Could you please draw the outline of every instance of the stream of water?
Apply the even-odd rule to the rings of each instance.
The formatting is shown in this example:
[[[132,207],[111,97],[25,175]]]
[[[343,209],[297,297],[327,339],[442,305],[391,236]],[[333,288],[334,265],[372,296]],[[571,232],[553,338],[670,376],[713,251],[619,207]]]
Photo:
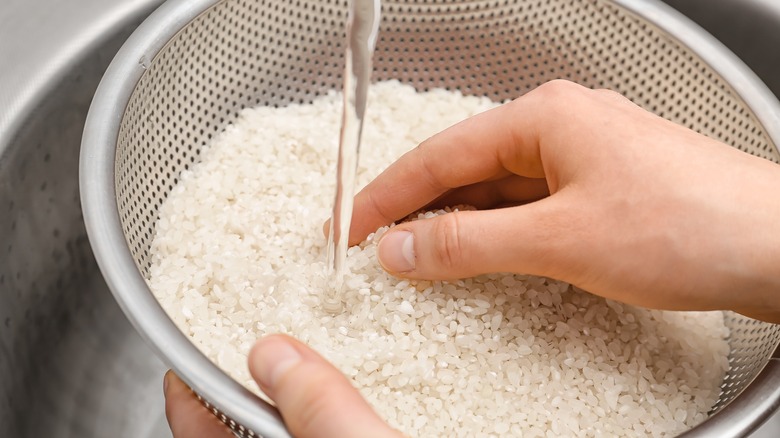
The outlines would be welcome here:
[[[350,0],[347,33],[343,93],[344,97],[337,169],[336,194],[330,223],[327,264],[333,289],[338,293],[343,286],[349,233],[352,216],[355,182],[362,131],[372,68],[372,57],[378,33],[380,17],[380,0]]]

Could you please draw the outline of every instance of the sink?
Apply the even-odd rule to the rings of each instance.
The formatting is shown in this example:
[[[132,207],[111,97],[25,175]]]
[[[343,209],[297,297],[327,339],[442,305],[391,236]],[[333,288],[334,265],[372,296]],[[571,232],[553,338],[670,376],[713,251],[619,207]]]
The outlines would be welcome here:
[[[36,10],[34,2],[13,4],[0,11],[0,25],[5,43],[0,43],[0,54],[5,64],[0,70],[0,437],[162,437],[170,435],[163,415],[162,376],[166,368],[150,351],[124,317],[104,283],[92,255],[81,217],[77,180],[78,156],[84,120],[94,91],[104,71],[121,44],[157,2],[108,2],[112,7],[101,6],[90,13],[100,27],[85,26],[86,22],[71,21],[59,29],[42,32],[40,41],[25,40],[29,47],[7,47],[15,25],[21,28],[34,23],[24,23],[6,13]],[[36,12],[45,28],[58,18],[76,17],[69,10],[84,1],[48,5]],[[34,51],[36,42],[45,49]]]
[[[170,437],[164,416],[161,386],[165,365],[151,353],[117,306],[102,279],[91,252],[82,221],[77,183],[78,155],[83,124],[94,90],[113,55],[131,32],[162,0],[73,0],[64,3],[47,0],[5,0],[0,12],[0,141],[0,437]],[[757,72],[778,95],[780,88],[780,53],[773,49],[780,44],[780,5],[773,0],[666,0],[719,37]],[[780,417],[774,418],[755,437],[779,436]],[[29,28],[41,29],[35,39],[30,38]]]

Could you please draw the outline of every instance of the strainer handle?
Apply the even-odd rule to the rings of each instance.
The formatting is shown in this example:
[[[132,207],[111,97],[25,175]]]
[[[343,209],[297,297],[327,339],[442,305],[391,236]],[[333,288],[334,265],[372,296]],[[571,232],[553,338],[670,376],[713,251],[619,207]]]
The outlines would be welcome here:
[[[775,357],[770,359],[764,368],[747,388],[735,399],[707,421],[679,436],[679,438],[728,437],[729,438],[746,437],[760,427],[774,413],[780,408],[780,359],[775,352]]]

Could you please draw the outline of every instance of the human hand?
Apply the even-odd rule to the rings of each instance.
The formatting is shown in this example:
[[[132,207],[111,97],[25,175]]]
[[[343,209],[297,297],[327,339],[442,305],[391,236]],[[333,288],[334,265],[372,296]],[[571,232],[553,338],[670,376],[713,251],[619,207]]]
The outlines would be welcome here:
[[[276,404],[291,434],[299,438],[320,437],[354,437],[401,438],[401,434],[387,425],[372,409],[341,372],[326,361],[318,354],[301,343],[284,335],[273,335],[260,340],[249,354],[249,370],[261,388]],[[226,426],[201,404],[190,389],[170,370],[165,376],[164,387],[166,402],[166,415],[174,438],[230,438],[235,437]]]
[[[379,242],[378,253],[383,268],[400,277],[423,279],[453,279],[493,272],[510,272],[541,275],[566,281],[595,294],[639,306],[678,310],[730,309],[762,320],[780,321],[780,166],[742,152],[653,115],[612,91],[587,89],[566,81],[552,81],[512,102],[466,120],[429,139],[394,163],[356,196],[349,243],[356,244],[373,231],[422,208],[469,203],[482,211],[458,212],[430,219],[403,223],[388,231]]]

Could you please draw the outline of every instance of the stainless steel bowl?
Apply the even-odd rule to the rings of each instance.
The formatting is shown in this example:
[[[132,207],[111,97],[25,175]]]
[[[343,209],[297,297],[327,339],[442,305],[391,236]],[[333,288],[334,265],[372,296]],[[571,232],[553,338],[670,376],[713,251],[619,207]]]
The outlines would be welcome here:
[[[0,126],[0,437],[107,437],[146,438],[163,436],[167,428],[163,412],[161,378],[165,368],[128,323],[102,279],[88,243],[79,201],[78,178],[78,154],[86,115],[97,85],[118,48],[157,5],[159,0],[95,1],[90,6],[84,0],[56,3],[34,0],[9,0],[0,9]]]
[[[145,279],[149,265],[149,248],[159,207],[178,180],[179,174],[198,160],[199,150],[246,106],[306,102],[340,85],[345,2],[285,2],[234,0],[170,0],[137,30],[118,54],[98,89],[85,129],[80,167],[82,195],[87,229],[102,272],[125,313],[150,344],[238,435],[288,436],[277,412],[224,374],[204,356],[179,332],[151,294]],[[613,88],[651,111],[753,154],[780,162],[780,107],[772,94],[733,54],[686,19],[658,2],[643,0],[539,0],[520,2],[497,0],[447,2],[441,1],[386,1],[375,63],[375,78],[395,78],[419,88],[446,87],[499,99],[514,97],[552,78],[565,77],[590,86]],[[731,328],[731,367],[711,418],[686,436],[742,436],[759,425],[780,401],[780,371],[771,356],[780,339],[780,328],[728,313],[727,322]]]

